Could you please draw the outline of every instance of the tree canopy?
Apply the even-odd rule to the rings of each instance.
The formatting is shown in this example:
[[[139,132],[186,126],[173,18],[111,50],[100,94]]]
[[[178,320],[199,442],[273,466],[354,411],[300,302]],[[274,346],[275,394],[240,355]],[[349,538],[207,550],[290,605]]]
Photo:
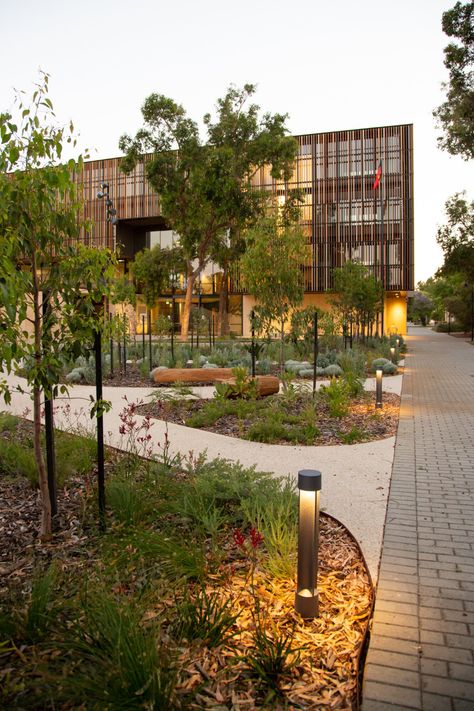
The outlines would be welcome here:
[[[163,95],[153,94],[146,99],[142,108],[144,127],[132,138],[124,134],[120,141],[120,149],[126,153],[121,165],[124,171],[130,171],[147,154],[152,154],[145,164],[147,178],[159,195],[162,215],[180,238],[180,243],[188,263],[186,303],[183,316],[182,333],[186,336],[194,281],[210,259],[218,261],[224,272],[222,283],[226,286],[229,267],[243,251],[242,231],[256,222],[263,212],[268,193],[252,187],[252,178],[262,166],[269,165],[273,178],[289,179],[297,149],[296,140],[286,135],[286,115],[268,113],[261,116],[259,107],[255,104],[246,105],[256,88],[248,83],[241,89],[230,87],[224,97],[218,100],[216,121],[207,113],[203,120],[207,136],[205,141],[201,140],[197,123],[188,117],[183,107]],[[221,313],[226,309],[225,298],[221,304]],[[224,313],[220,320],[225,323]]]
[[[290,205],[282,211],[276,205],[246,233],[247,248],[240,261],[242,283],[244,287],[257,301],[258,320],[262,329],[268,332],[277,325],[282,344],[285,332],[285,327],[293,310],[302,303],[304,292],[304,278],[302,266],[310,254],[305,235],[297,222],[298,212]]]
[[[358,331],[365,333],[366,329],[370,330],[382,306],[383,292],[382,285],[365,265],[349,260],[342,267],[334,269],[333,275],[334,281],[334,292],[331,302],[341,314],[344,321],[351,319]]]
[[[458,1],[453,8],[442,14],[442,28],[446,35],[456,41],[450,42],[444,50],[444,63],[449,73],[449,81],[443,84],[446,94],[446,100],[434,111],[434,115],[445,134],[438,139],[440,147],[454,155],[459,155],[466,160],[474,158],[474,3],[470,0],[464,3]]]
[[[447,223],[438,229],[437,240],[443,251],[444,257],[444,264],[439,272],[446,275],[458,273],[463,275],[467,281],[474,284],[474,201],[469,202],[466,198],[464,193],[457,193],[447,200],[445,207],[447,218]]]

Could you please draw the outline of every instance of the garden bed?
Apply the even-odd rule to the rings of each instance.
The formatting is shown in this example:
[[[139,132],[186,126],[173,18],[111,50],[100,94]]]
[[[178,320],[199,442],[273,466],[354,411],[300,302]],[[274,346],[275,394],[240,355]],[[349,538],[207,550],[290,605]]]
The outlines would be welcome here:
[[[372,441],[396,435],[398,423],[400,397],[392,393],[383,393],[383,408],[375,409],[374,393],[365,393],[349,400],[346,413],[336,417],[330,405],[320,397],[314,400],[310,394],[301,393],[291,397],[277,395],[268,397],[264,400],[180,399],[164,401],[156,400],[138,407],[137,413],[151,417],[228,436],[275,444],[300,445],[333,445]]]
[[[73,475],[58,491],[59,529],[49,544],[35,538],[39,512],[38,494],[24,478],[0,472],[1,501],[0,532],[3,541],[0,596],[0,698],[5,708],[45,709],[184,708],[198,709],[313,708],[358,708],[360,660],[372,608],[373,591],[368,571],[356,542],[340,523],[322,514],[318,582],[320,611],[317,619],[304,621],[294,612],[295,572],[296,497],[290,484],[221,460],[187,459],[153,462],[109,451],[107,466],[107,531],[101,534],[96,527],[95,474]],[[19,423],[22,442],[27,446],[31,424]],[[14,439],[18,433],[10,427],[1,437]]]

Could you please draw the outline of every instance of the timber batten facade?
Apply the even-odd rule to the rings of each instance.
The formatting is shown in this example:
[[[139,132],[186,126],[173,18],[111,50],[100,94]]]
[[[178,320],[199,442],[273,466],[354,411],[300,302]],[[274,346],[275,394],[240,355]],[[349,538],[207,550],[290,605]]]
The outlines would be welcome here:
[[[282,204],[290,190],[299,189],[304,199],[301,211],[301,223],[311,248],[311,257],[302,267],[305,281],[305,306],[311,304],[324,308],[327,303],[325,295],[333,288],[333,270],[349,260],[356,260],[368,267],[383,284],[385,293],[385,324],[403,333],[406,322],[406,293],[414,289],[413,128],[411,124],[400,125],[301,135],[295,137],[299,147],[292,178],[287,182],[275,180],[270,176],[270,166],[261,168],[253,178],[252,185],[270,190]],[[165,247],[173,239],[172,226],[166,224],[160,213],[158,197],[145,178],[145,160],[127,175],[120,171],[120,158],[87,162],[75,178],[85,203],[84,217],[92,223],[91,231],[80,236],[86,244],[119,249],[125,272],[128,264],[141,249],[158,243]],[[244,329],[252,299],[241,292],[238,275],[234,273],[229,288],[236,315],[236,331]],[[220,283],[219,267],[215,264],[202,281],[202,295],[207,295],[209,309],[214,312]],[[107,221],[104,202],[96,197],[103,182],[108,183],[110,197],[117,212],[118,221],[115,228]],[[378,188],[374,190],[374,177],[380,163],[383,177]],[[181,283],[179,290],[182,294],[185,284]]]

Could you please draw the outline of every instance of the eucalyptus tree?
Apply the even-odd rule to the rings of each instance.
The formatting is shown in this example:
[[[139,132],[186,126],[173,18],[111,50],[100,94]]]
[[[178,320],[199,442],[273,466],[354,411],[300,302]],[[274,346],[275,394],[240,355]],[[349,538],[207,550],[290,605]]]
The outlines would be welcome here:
[[[56,126],[52,103],[48,96],[48,75],[43,73],[29,103],[17,97],[18,119],[6,112],[0,116],[0,315],[0,362],[7,373],[22,372],[31,390],[33,402],[34,448],[41,499],[40,535],[46,539],[52,534],[51,510],[47,477],[41,443],[41,409],[43,396],[51,398],[62,372],[65,359],[78,355],[84,351],[84,343],[100,325],[97,309],[108,289],[113,275],[111,254],[104,250],[94,250],[78,245],[80,204],[77,200],[74,172],[81,167],[82,158],[61,163],[64,144],[74,144],[72,123],[68,128]],[[11,401],[12,385],[4,377],[0,383],[0,389],[7,403]]]
[[[281,210],[276,206],[267,210],[267,214],[246,232],[247,247],[240,260],[243,287],[257,300],[255,312],[260,330],[270,334],[275,327],[280,337],[280,365],[283,369],[285,328],[295,308],[301,305],[304,295],[304,278],[302,266],[309,256],[310,252],[306,237],[298,223],[298,210],[294,203]]]
[[[474,4],[471,0],[465,2],[456,2],[453,8],[443,13],[442,18],[442,29],[452,40],[444,49],[444,63],[449,73],[449,81],[442,85],[446,93],[446,100],[434,111],[434,115],[444,132],[443,136],[438,139],[440,147],[454,155],[459,155],[466,160],[474,159]]]
[[[268,113],[261,116],[257,104],[246,105],[256,88],[248,83],[241,90],[231,86],[223,98],[218,100],[216,121],[208,113],[203,117],[207,140],[201,140],[198,124],[188,117],[183,107],[163,95],[151,94],[141,107],[145,126],[133,137],[123,135],[119,145],[125,156],[121,164],[122,171],[129,172],[149,153],[145,166],[147,179],[159,195],[162,216],[179,236],[179,240],[187,261],[187,288],[182,327],[183,337],[187,335],[193,290],[196,279],[211,259],[218,262],[223,271],[220,315],[221,333],[228,330],[227,305],[227,286],[230,269],[245,249],[243,232],[262,216],[268,193],[265,189],[256,189],[252,180],[263,165],[269,165],[272,178],[289,179],[297,150],[297,142],[286,134],[286,115]]]

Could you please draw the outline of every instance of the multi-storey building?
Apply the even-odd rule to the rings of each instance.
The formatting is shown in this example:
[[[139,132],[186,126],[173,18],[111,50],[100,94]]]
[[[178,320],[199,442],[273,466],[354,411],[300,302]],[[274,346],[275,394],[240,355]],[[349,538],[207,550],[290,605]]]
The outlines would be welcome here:
[[[269,168],[260,169],[253,182],[272,191],[282,202],[290,189],[299,188],[305,196],[300,218],[311,245],[311,257],[303,267],[305,282],[305,306],[311,304],[328,308],[327,295],[333,286],[333,269],[352,259],[368,266],[383,283],[385,293],[383,321],[385,332],[406,332],[406,293],[414,288],[413,157],[413,126],[409,124],[296,136],[299,150],[292,179],[287,183],[272,179]],[[171,225],[167,225],[160,213],[158,198],[145,178],[143,163],[127,176],[119,170],[120,158],[87,162],[78,180],[83,185],[87,216],[95,226],[84,239],[92,244],[114,248],[120,245],[120,260],[126,274],[130,262],[139,250],[159,244],[167,247],[174,238]],[[247,332],[249,312],[253,305],[252,298],[240,290],[236,279],[231,285],[229,303],[231,330],[238,334]],[[216,314],[218,306],[220,275],[218,265],[211,265],[201,279],[195,301]],[[102,182],[107,182],[118,220],[115,227],[107,221],[103,202],[96,197]],[[154,312],[171,315],[171,292],[163,294],[156,305]],[[177,321],[184,301],[184,284],[181,280],[175,294]],[[374,178],[379,165],[382,171],[381,183],[374,190]],[[138,325],[145,306],[139,302],[137,306]]]

